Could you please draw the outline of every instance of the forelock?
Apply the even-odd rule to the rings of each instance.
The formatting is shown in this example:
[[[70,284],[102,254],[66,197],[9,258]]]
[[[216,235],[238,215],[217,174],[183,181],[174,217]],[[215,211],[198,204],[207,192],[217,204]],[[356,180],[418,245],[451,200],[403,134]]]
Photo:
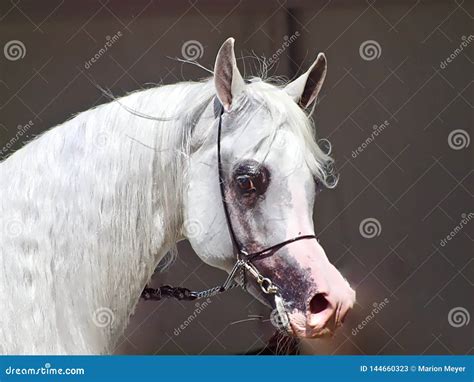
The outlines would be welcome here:
[[[277,132],[281,129],[285,129],[292,133],[304,148],[304,158],[313,176],[326,186],[332,188],[337,184],[337,177],[334,170],[333,159],[329,156],[330,150],[326,153],[319,145],[316,137],[314,125],[312,120],[283,89],[285,85],[283,84],[278,86],[258,79],[253,79],[246,87],[245,91],[237,101],[235,107],[240,115],[239,125],[244,126],[249,124],[254,120],[257,113],[265,113],[271,122],[260,128],[270,129],[266,135],[270,143],[270,148],[275,139]]]

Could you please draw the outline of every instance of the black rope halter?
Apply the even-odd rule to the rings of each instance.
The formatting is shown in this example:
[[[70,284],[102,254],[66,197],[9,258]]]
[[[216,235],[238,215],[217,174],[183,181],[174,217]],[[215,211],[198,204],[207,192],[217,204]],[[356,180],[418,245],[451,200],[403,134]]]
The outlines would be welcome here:
[[[290,244],[301,240],[312,239],[316,239],[316,236],[311,234],[298,236],[284,241],[264,249],[257,252],[249,253],[238,239],[233,226],[228,203],[225,196],[225,179],[221,155],[221,147],[222,117],[224,112],[224,108],[216,96],[214,103],[214,112],[215,116],[218,120],[217,145],[217,151],[218,171],[220,191],[226,220],[233,246],[237,250],[236,255],[237,261],[223,284],[203,291],[192,291],[186,288],[164,285],[157,289],[151,288],[145,288],[140,297],[145,300],[160,300],[163,298],[175,298],[179,300],[193,300],[210,297],[228,290],[240,285],[246,291],[246,276],[247,272],[252,276],[265,294],[277,295],[278,291],[278,287],[269,278],[262,275],[252,262],[255,259],[266,255],[270,256],[280,249]],[[241,283],[236,282],[235,278],[240,271],[241,275]]]

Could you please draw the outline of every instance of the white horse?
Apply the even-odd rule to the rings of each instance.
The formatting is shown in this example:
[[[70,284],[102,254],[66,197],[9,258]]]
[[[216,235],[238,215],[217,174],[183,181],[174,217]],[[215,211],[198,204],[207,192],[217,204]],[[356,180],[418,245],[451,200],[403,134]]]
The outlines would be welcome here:
[[[45,133],[0,163],[0,354],[101,354],[110,352],[126,326],[142,291],[160,260],[181,240],[187,238],[198,255],[205,263],[229,272],[234,265],[236,258],[220,195],[216,146],[218,118],[214,109],[215,97],[223,106],[221,146],[224,190],[236,236],[252,252],[296,236],[314,233],[312,218],[316,184],[327,184],[332,161],[318,146],[313,137],[312,125],[305,111],[312,109],[326,74],[326,58],[320,53],[307,72],[285,86],[275,86],[257,78],[245,83],[236,65],[233,38],[224,43],[218,53],[213,78],[207,81],[182,83],[140,91],[82,113]],[[355,301],[355,293],[327,258],[317,240],[309,239],[288,244],[268,257],[253,260],[254,267],[277,286],[289,319],[288,332],[299,337],[316,337],[334,331]],[[249,278],[248,289],[255,297],[274,306],[273,297],[263,294],[254,281]]]

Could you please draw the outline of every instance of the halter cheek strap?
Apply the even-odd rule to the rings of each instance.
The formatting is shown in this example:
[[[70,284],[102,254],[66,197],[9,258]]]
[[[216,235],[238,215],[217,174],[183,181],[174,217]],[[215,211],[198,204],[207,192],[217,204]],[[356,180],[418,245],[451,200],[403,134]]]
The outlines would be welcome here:
[[[237,250],[236,256],[237,260],[224,283],[220,286],[201,291],[192,291],[186,288],[176,287],[165,285],[157,289],[149,288],[145,288],[140,297],[146,300],[159,300],[172,297],[181,300],[193,300],[210,297],[228,290],[240,285],[246,291],[246,278],[247,273],[252,276],[265,294],[271,294],[276,295],[278,292],[278,288],[269,278],[262,275],[251,261],[260,258],[271,256],[280,249],[290,244],[301,240],[316,239],[316,235],[302,235],[284,241],[254,253],[248,253],[243,245],[239,240],[235,232],[231,217],[229,204],[225,196],[225,179],[221,155],[221,145],[222,117],[225,110],[216,96],[214,103],[214,112],[215,116],[218,120],[217,145],[217,153],[219,184],[226,222],[229,230],[233,246]],[[234,280],[240,272],[241,281],[238,283]]]

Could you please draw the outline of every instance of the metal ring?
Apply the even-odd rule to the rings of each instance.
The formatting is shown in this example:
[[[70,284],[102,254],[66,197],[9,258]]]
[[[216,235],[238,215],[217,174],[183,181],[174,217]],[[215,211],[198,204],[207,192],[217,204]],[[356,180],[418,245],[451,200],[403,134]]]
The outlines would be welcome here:
[[[271,280],[268,278],[262,277],[257,280],[263,292],[267,294],[273,294],[277,292],[278,288],[273,285]]]

